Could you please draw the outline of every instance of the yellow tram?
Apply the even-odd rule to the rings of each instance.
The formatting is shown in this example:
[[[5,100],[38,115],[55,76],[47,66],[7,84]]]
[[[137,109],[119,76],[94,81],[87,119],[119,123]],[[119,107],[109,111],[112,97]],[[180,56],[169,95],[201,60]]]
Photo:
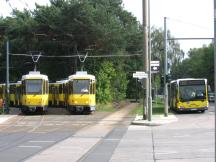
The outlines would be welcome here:
[[[15,106],[15,99],[16,87],[16,83],[10,83],[9,86],[9,93],[10,91],[9,96],[10,106]]]
[[[14,106],[19,107],[22,105],[22,101],[21,103],[22,97],[22,86],[21,81],[18,81],[15,86],[15,99]]]
[[[65,107],[66,105],[67,88],[67,84],[68,80],[60,80],[62,81],[58,81],[55,83],[49,83],[49,105],[51,106],[60,107],[58,106],[62,107]]]
[[[77,112],[91,112],[95,110],[96,106],[95,96],[96,90],[96,83],[95,76],[93,75],[87,74],[87,72],[83,71],[79,71],[75,73],[77,74],[71,75],[68,78],[67,86],[68,88],[68,92],[66,96],[67,109],[72,113]]]
[[[47,111],[48,103],[49,88],[48,87],[48,76],[46,75],[40,74],[40,72],[36,71],[31,71],[33,72],[29,72],[29,74],[25,75],[22,76],[22,81],[21,79],[22,87],[22,97],[21,104],[22,102],[21,111],[24,113],[34,112],[38,111],[42,113],[46,111]]]
[[[0,108],[3,108],[3,106],[6,96],[6,85],[4,84],[0,84]]]

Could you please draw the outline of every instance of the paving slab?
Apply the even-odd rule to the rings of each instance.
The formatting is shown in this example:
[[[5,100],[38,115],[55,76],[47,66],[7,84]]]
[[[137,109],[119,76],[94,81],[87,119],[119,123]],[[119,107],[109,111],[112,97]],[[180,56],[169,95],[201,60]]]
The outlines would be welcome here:
[[[166,117],[163,115],[154,115],[153,114],[152,119],[151,121],[147,120],[145,120],[144,121],[143,116],[139,115],[137,115],[132,123],[134,125],[138,125],[153,126],[159,126],[164,124],[168,124],[173,122],[177,122],[178,120],[175,115],[169,115]]]

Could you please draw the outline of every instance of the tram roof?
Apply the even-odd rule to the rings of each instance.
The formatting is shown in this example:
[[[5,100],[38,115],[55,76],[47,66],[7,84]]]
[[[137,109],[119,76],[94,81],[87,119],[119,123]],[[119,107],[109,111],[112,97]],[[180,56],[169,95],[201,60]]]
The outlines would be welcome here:
[[[41,73],[38,71],[30,71],[29,74],[27,74],[22,76],[22,80],[29,79],[41,79],[48,80],[48,76],[43,74],[39,74]]]
[[[60,81],[57,81],[55,82],[60,84],[63,83],[67,83],[69,81],[67,80],[58,80]]]
[[[76,74],[71,75],[67,78],[69,78],[69,80],[76,79],[88,79],[95,80],[95,76],[93,75],[87,74],[87,72],[85,71],[79,71],[77,72],[76,73]]]

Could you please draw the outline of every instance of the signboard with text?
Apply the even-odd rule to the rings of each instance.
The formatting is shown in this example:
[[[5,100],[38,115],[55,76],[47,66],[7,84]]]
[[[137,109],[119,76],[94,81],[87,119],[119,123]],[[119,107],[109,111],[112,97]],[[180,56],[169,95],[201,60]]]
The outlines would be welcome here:
[[[159,71],[160,62],[158,61],[151,61],[151,73],[158,73]]]
[[[137,73],[133,73],[133,78],[137,78],[141,79],[144,78],[148,78],[148,74],[144,72],[140,71],[135,72]]]

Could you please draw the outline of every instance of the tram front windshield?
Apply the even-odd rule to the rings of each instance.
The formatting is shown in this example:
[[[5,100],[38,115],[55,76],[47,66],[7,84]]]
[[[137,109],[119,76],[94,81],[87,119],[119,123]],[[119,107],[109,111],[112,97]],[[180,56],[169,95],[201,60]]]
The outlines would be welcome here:
[[[89,92],[89,87],[90,81],[88,80],[84,80],[78,79],[80,80],[77,79],[73,81],[73,93],[76,94],[88,94]]]
[[[36,79],[38,80],[34,79],[30,79],[32,80],[27,80],[25,81],[26,85],[26,94],[41,94],[42,92],[42,80]]]

